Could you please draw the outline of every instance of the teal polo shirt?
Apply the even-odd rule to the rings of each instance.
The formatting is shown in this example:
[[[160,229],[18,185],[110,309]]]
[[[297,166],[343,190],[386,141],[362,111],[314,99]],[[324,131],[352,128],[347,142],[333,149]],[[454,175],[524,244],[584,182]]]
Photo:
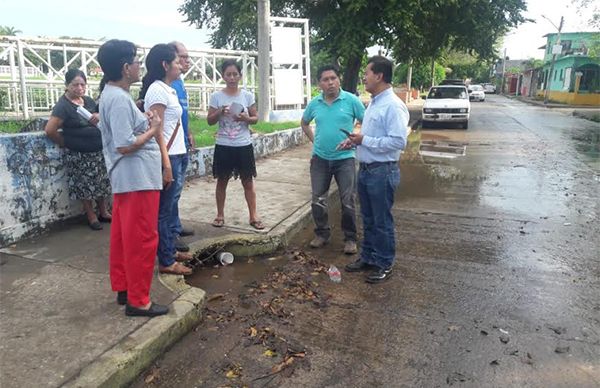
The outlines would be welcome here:
[[[365,109],[363,104],[355,95],[340,89],[340,95],[329,105],[325,100],[322,93],[311,101],[304,111],[302,119],[305,123],[310,123],[314,118],[316,125],[313,149],[313,153],[321,158],[328,160],[338,160],[356,157],[354,150],[336,150],[337,145],[348,137],[339,128],[343,128],[351,133],[354,126],[355,120],[362,122]]]

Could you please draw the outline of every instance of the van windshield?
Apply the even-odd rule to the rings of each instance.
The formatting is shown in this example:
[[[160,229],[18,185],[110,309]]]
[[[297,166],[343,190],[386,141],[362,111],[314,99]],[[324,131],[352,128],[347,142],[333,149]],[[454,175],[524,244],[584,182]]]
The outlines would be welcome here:
[[[435,87],[430,90],[427,99],[464,99],[468,98],[465,88],[457,88],[459,87],[449,88]]]

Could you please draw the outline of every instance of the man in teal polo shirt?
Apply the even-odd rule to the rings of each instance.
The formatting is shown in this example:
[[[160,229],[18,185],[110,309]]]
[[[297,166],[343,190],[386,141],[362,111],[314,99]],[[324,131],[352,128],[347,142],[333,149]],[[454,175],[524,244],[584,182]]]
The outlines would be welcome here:
[[[365,107],[356,96],[341,89],[340,84],[339,73],[336,67],[331,65],[327,65],[318,69],[317,76],[322,94],[312,100],[305,109],[301,123],[302,128],[313,144],[313,152],[310,168],[312,192],[312,213],[315,226],[315,238],[309,243],[312,248],[320,248],[329,242],[331,232],[328,221],[328,193],[332,177],[334,177],[338,186],[342,211],[341,227],[344,234],[344,253],[354,255],[357,251],[356,240],[357,242],[355,204],[355,179],[356,175],[354,150],[341,150],[337,147],[352,131],[356,120],[362,122]],[[314,135],[309,124],[314,118],[316,127]]]

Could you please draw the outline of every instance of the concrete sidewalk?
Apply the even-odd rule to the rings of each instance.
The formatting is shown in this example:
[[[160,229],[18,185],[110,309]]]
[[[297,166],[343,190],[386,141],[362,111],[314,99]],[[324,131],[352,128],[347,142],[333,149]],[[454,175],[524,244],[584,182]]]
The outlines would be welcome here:
[[[33,239],[25,240],[0,251],[0,289],[2,302],[0,308],[0,350],[2,354],[0,384],[3,388],[33,386],[119,386],[131,380],[168,346],[199,322],[205,294],[202,290],[188,286],[180,276],[162,275],[152,282],[152,299],[160,303],[171,304],[169,315],[152,319],[126,317],[110,289],[108,269],[109,227],[94,233],[83,223],[72,223],[62,228]],[[311,146],[306,144],[257,161],[258,177],[256,183],[258,210],[267,229],[258,233],[248,223],[248,215],[240,180],[230,182],[226,205],[226,226],[217,229],[210,225],[216,213],[214,199],[215,182],[205,177],[187,183],[180,203],[183,222],[194,228],[196,235],[186,239],[194,249],[225,246],[236,253],[255,254],[273,251],[286,241],[288,236],[310,219],[309,161]]]
[[[180,276],[168,275],[155,276],[152,286],[152,300],[162,304],[169,304],[171,309],[168,315],[155,318],[128,318],[115,300],[116,295],[110,289],[108,270],[109,225],[99,232],[91,231],[84,222],[74,221],[41,236],[23,241],[0,250],[0,384],[1,388],[18,387],[58,387],[123,386],[133,379],[170,345],[200,322],[205,295],[203,290],[191,287]],[[267,228],[263,231],[255,231],[248,223],[248,214],[240,181],[231,181],[227,193],[224,228],[215,228],[210,225],[216,214],[214,195],[216,182],[207,176],[187,183],[180,202],[180,214],[184,223],[195,230],[195,236],[185,238],[197,256],[224,248],[236,255],[248,256],[269,253],[285,245],[290,238],[310,221],[310,189],[309,162],[312,145],[306,144],[257,161],[258,176],[256,183],[258,211]],[[416,125],[422,102],[410,104],[412,126]],[[330,194],[332,198],[331,205],[335,207],[337,186],[332,184]]]

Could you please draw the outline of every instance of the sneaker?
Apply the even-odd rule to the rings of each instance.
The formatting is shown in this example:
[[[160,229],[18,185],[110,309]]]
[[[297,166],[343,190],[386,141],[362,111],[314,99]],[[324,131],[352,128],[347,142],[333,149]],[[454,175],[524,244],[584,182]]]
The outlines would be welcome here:
[[[316,236],[310,243],[310,247],[315,248],[320,248],[328,244],[329,240],[330,239],[326,239],[320,236]]]
[[[356,254],[358,250],[357,251],[357,246],[356,242],[351,240],[347,240],[344,245],[343,252],[348,255]]]

